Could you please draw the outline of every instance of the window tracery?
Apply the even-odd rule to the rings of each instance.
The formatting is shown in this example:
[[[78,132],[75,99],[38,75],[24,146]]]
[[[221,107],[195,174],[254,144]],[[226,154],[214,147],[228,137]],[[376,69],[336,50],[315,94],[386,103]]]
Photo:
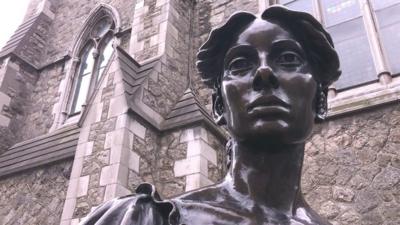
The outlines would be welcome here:
[[[115,24],[112,18],[108,15],[104,15],[94,23],[92,27],[85,36],[85,40],[81,41],[81,45],[82,47],[78,55],[78,62],[75,73],[74,84],[70,101],[69,111],[69,115],[72,116],[80,113],[91,95],[98,84],[106,66],[112,55],[113,51],[113,40],[115,28]]]

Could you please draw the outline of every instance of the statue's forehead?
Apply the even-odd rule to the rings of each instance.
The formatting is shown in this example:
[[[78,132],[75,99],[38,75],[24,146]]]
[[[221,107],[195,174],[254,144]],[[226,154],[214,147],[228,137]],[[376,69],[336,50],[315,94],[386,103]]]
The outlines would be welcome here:
[[[270,43],[275,40],[280,39],[294,39],[293,35],[283,27],[276,23],[271,22],[258,18],[253,21],[240,32],[234,42],[233,41],[234,45],[239,44],[253,44],[257,43],[260,44],[266,44]]]

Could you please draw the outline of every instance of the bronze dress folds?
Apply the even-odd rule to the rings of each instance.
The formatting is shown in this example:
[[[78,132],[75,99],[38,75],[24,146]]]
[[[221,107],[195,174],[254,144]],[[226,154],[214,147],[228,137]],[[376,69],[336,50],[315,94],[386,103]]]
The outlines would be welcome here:
[[[170,200],[162,200],[152,184],[142,183],[136,190],[136,194],[118,198],[108,202],[97,208],[82,221],[81,225],[259,225],[306,225],[319,224],[323,221],[312,221],[311,223],[297,218],[290,218],[283,214],[274,210],[270,210],[270,215],[265,215],[261,218],[254,218],[254,213],[246,211],[244,207],[240,207],[241,203],[231,196],[227,187],[224,183],[185,194]],[[306,202],[301,201],[304,205]],[[229,202],[233,204],[225,204]],[[312,211],[312,214],[316,213]]]

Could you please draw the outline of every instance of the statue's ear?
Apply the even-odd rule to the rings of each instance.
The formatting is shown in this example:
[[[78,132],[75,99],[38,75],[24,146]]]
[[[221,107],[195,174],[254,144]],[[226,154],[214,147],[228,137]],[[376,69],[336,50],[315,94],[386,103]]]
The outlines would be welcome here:
[[[215,121],[217,125],[226,125],[226,121],[223,114],[224,114],[224,108],[222,98],[218,91],[217,91],[212,94],[212,108],[214,120]]]

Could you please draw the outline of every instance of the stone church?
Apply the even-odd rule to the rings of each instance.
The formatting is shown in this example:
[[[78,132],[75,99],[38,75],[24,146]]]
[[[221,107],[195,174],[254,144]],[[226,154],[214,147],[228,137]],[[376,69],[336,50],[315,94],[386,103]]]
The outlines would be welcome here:
[[[169,197],[217,182],[223,177],[226,171],[225,143],[229,139],[226,131],[215,124],[211,114],[211,91],[202,84],[195,68],[196,51],[212,29],[222,24],[234,11],[243,10],[257,13],[273,4],[281,4],[292,9],[309,12],[325,26],[332,36],[340,56],[343,75],[329,90],[329,110],[327,120],[315,127],[314,134],[307,143],[303,169],[302,189],[308,202],[334,225],[399,225],[400,219],[400,82],[400,0],[147,0],[31,0],[23,22],[0,52],[0,225],[25,224],[76,225],[91,209],[112,198],[132,193],[141,182],[149,182],[155,185],[163,197]]]

